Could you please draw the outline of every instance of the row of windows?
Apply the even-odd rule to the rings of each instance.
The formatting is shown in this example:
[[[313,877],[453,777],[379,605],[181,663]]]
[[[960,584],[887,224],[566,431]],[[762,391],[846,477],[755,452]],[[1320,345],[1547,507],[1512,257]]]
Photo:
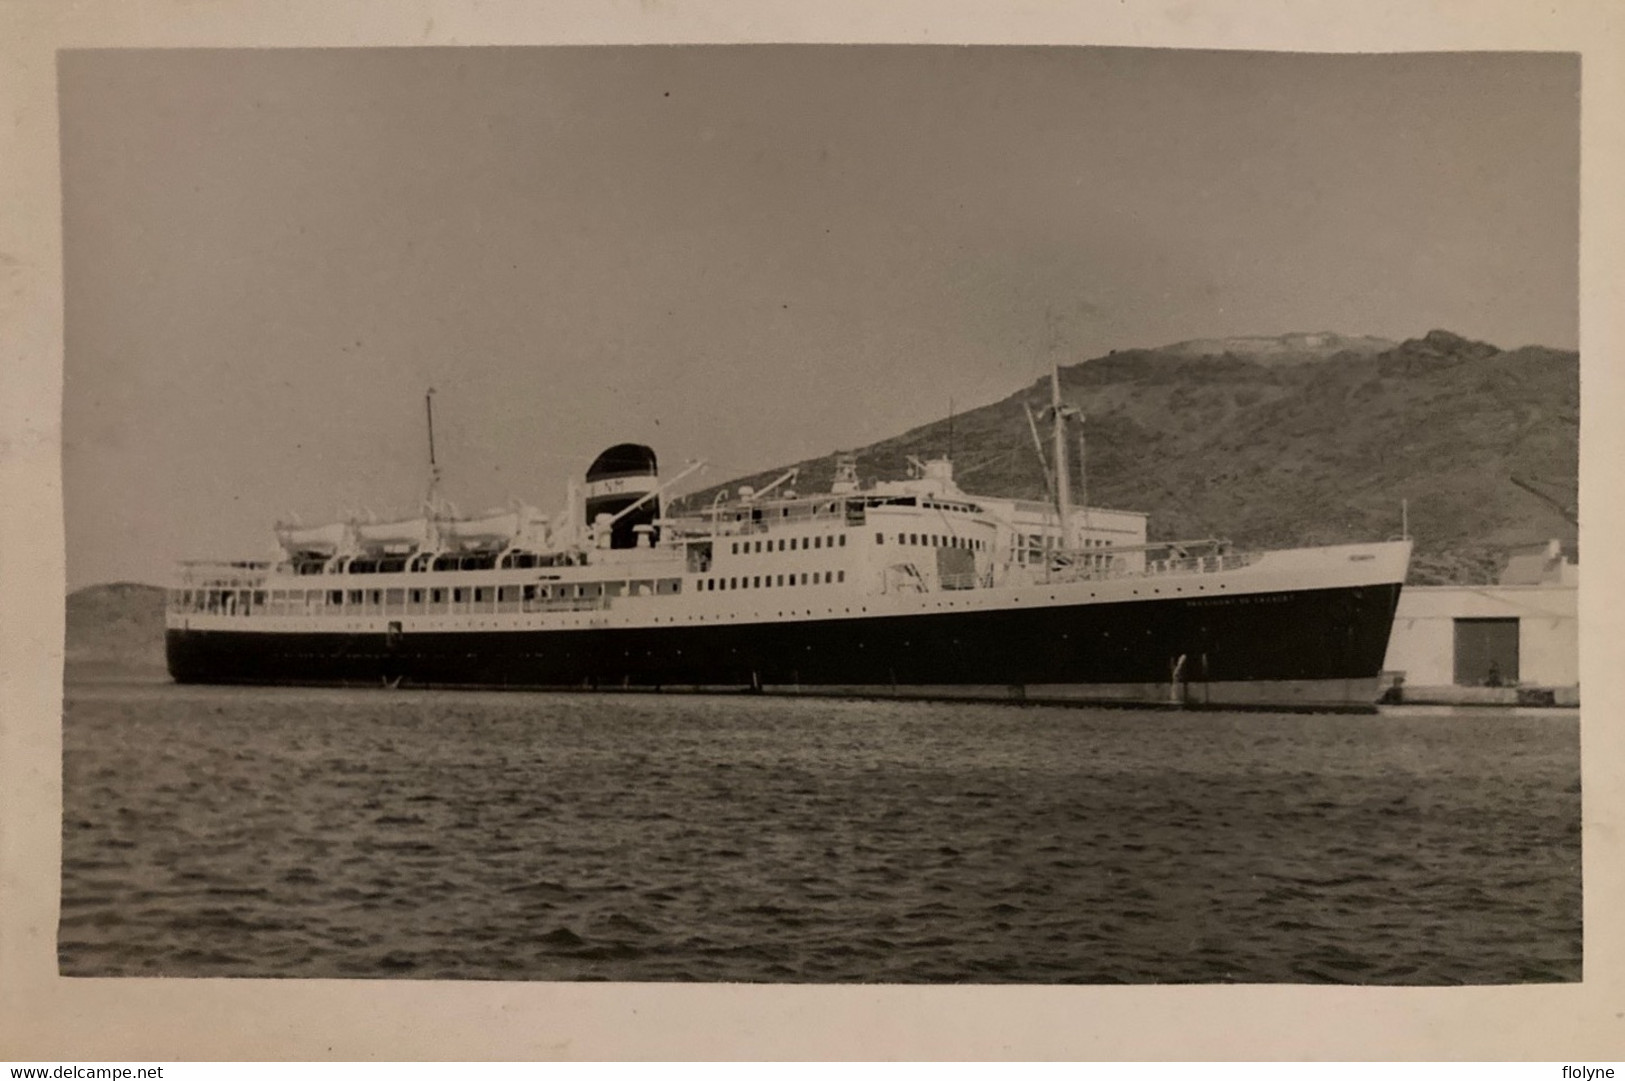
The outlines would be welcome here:
[[[522,569],[566,565],[573,561],[568,554],[543,554],[525,551],[514,551],[499,557],[494,553],[444,554],[429,552],[408,556],[390,556],[373,559],[358,557],[311,558],[295,557],[292,563],[296,574],[303,576],[326,574],[421,573],[432,571],[464,571],[498,569]]]
[[[896,543],[900,545],[958,548],[980,551],[985,549],[985,542],[978,539],[946,535],[907,533],[898,533]],[[885,534],[875,533],[875,544],[880,545],[885,543]]]
[[[1017,547],[1032,549],[1051,549],[1060,547],[1059,538],[1052,535],[1038,534],[1031,535],[1017,535]],[[1084,547],[1089,548],[1110,546],[1106,539],[1086,538],[1082,542]]]
[[[805,572],[797,573],[742,576],[723,578],[708,578],[698,583],[701,591],[709,591],[754,588],[768,588],[805,585],[845,583],[845,570],[832,572]]]
[[[386,609],[421,611],[427,606],[482,606],[584,600],[622,596],[668,595],[681,592],[680,578],[560,584],[527,584],[426,588],[295,590],[186,590],[171,596],[171,606],[177,610],[245,615],[257,610],[277,614],[297,614],[338,609]]]
[[[773,539],[749,541],[734,541],[731,547],[732,554],[745,554],[778,551],[816,549],[827,547],[845,546],[847,539],[845,533],[840,535],[827,537],[822,536],[779,538],[776,543]]]

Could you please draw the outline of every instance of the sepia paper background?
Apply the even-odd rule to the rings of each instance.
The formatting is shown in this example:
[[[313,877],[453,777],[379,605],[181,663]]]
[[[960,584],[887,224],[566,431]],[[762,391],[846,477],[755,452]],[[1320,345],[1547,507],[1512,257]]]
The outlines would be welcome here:
[[[1620,375],[1625,117],[1625,19],[1614,0],[1550,3],[1419,0],[1415,3],[1094,2],[1084,3],[715,3],[329,2],[88,2],[67,7],[44,1],[0,6],[0,543],[0,1058],[25,1060],[706,1058],[1465,1059],[1611,1060],[1625,1057],[1625,892],[1621,883],[1622,685],[1605,677],[1621,662],[1620,573],[1609,565],[1623,507],[1615,476],[1625,456]],[[56,975],[61,759],[60,724],[64,581],[60,471],[62,277],[55,50],[66,47],[313,46],[862,41],[906,43],[1050,43],[1325,51],[1557,50],[1582,53],[1582,538],[1589,554],[1581,606],[1585,879],[1585,982],[1574,986],[1399,989],[1307,986],[1049,987],[635,985],[397,981],[62,979]]]

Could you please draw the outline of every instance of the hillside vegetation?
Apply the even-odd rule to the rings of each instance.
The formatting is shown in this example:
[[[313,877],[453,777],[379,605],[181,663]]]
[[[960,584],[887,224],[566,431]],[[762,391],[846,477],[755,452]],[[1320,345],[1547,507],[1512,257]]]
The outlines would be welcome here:
[[[1063,397],[1086,413],[1089,500],[1093,505],[1147,511],[1154,540],[1222,536],[1244,546],[1315,545],[1399,535],[1402,500],[1408,500],[1410,531],[1418,545],[1410,579],[1416,584],[1492,582],[1510,547],[1556,537],[1573,544],[1577,493],[1579,390],[1577,353],[1536,347],[1508,350],[1435,331],[1400,344],[1322,334],[1180,343],[1163,349],[1129,350],[1061,367]],[[956,475],[970,492],[1043,499],[1045,487],[1022,407],[1048,404],[1047,378],[1000,401],[953,418]],[[906,476],[909,456],[940,456],[949,448],[947,418],[855,451],[862,478]],[[825,490],[834,470],[834,454],[727,481],[760,486],[795,464],[801,491]],[[718,487],[688,496],[688,506],[708,504]]]

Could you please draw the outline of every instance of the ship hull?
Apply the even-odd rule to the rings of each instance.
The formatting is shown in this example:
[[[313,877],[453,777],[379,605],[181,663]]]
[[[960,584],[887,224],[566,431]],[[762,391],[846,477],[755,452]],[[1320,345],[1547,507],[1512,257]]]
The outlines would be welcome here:
[[[1372,711],[1400,587],[1393,583],[1243,594],[777,622],[553,629],[418,631],[407,633],[169,629],[166,642],[170,673],[180,683],[215,683],[763,693],[1225,708]]]

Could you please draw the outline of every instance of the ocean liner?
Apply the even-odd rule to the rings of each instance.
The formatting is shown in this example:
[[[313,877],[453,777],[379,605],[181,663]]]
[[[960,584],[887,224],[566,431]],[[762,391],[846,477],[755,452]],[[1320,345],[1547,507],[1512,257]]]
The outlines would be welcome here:
[[[434,497],[415,519],[278,526],[275,560],[185,564],[167,603],[168,669],[176,682],[512,688],[905,697],[1199,707],[1370,711],[1410,551],[1408,539],[1294,550],[1242,551],[1221,540],[1148,542],[1146,515],[1072,502],[1067,450],[1070,419],[1054,380],[1052,452],[1048,456],[1033,421],[1051,499],[1039,501],[967,494],[956,484],[951,459],[914,460],[910,477],[861,483],[852,457],[842,458],[827,493],[790,491],[793,471],[758,491],[743,486],[686,511],[666,506],[666,494],[699,463],[662,482],[653,449],[626,443],[605,450],[570,488],[564,511],[548,517],[520,505],[475,519],[453,516]]]

